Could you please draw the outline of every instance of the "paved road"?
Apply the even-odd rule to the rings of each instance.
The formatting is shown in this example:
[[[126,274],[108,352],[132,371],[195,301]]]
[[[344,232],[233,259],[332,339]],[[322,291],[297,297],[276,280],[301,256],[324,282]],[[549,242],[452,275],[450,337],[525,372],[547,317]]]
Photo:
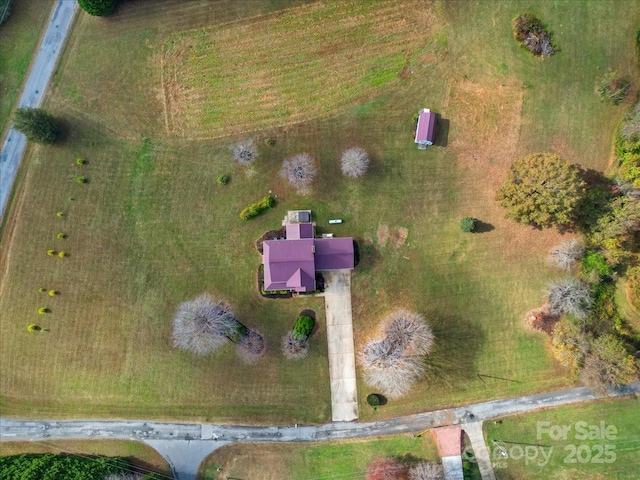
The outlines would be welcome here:
[[[179,467],[173,457],[170,464],[175,467],[174,473],[179,480],[189,480],[194,478],[206,444],[199,441],[208,441],[210,445],[209,452],[227,443],[236,442],[297,442],[334,440],[419,432],[436,427],[463,424],[478,422],[497,417],[596,399],[589,389],[583,387],[560,391],[480,403],[468,406],[441,410],[369,423],[351,423],[339,422],[316,426],[269,427],[228,425],[150,422],[138,421],[22,421],[0,418],[0,441],[84,438],[91,439],[113,438],[141,440],[153,445],[163,445],[178,453]],[[640,393],[640,381],[613,392],[612,396]],[[189,444],[197,444],[198,448],[188,449]],[[176,442],[173,447],[167,442]],[[194,458],[186,458],[187,453]]]
[[[74,16],[78,9],[77,0],[58,0],[54,7],[48,27],[43,38],[19,103],[19,107],[36,107],[40,105],[65,40],[69,32]],[[0,152],[0,218],[4,215],[9,196],[26,144],[26,137],[13,129],[10,129]]]
[[[356,373],[351,300],[351,270],[334,270],[323,272],[326,284],[324,294],[327,331],[329,366],[333,421],[351,421],[358,418]]]

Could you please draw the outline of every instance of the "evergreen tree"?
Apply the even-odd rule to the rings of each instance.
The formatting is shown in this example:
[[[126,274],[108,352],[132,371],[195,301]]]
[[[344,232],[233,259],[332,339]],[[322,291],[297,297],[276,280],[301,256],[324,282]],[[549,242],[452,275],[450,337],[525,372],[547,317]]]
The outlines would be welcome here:
[[[78,0],[79,6],[86,12],[91,15],[96,16],[106,16],[111,14],[115,9],[118,0]]]
[[[28,140],[38,143],[48,144],[56,142],[60,138],[61,130],[59,123],[55,118],[42,109],[36,108],[18,108],[15,113],[13,126],[16,130],[21,132],[26,136]]]

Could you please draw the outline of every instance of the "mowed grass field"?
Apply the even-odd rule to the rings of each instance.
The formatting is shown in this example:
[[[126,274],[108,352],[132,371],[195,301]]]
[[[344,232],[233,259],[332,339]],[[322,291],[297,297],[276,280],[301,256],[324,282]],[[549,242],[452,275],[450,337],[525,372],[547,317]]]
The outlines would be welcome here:
[[[632,398],[604,400],[585,405],[559,408],[530,414],[503,418],[501,423],[487,422],[484,427],[487,444],[492,454],[495,448],[492,442],[496,439],[511,455],[506,459],[496,455],[495,460],[500,466],[494,470],[498,479],[578,479],[593,480],[607,478],[636,480],[640,466],[638,455],[640,447],[640,418],[638,414],[638,396]],[[519,447],[530,446],[528,457],[520,455]],[[534,458],[537,445],[538,457]],[[540,449],[544,449],[544,458]]]
[[[430,11],[417,2],[319,2],[262,17],[170,36],[164,44],[162,65],[164,96],[168,131],[182,136],[208,138],[268,129],[337,113],[340,109],[385,91],[400,81],[399,73],[421,54],[429,42],[427,33],[434,22]]]
[[[136,417],[267,423],[316,423],[330,420],[329,387],[322,299],[264,300],[256,292],[256,271],[260,259],[252,243],[266,230],[278,227],[287,209],[312,208],[319,232],[355,236],[363,253],[352,282],[356,346],[365,343],[385,313],[400,306],[422,312],[434,328],[437,343],[429,361],[429,375],[405,398],[391,402],[374,414],[364,401],[370,390],[361,380],[358,385],[361,419],[382,418],[468,402],[566,387],[572,380],[550,357],[546,336],[524,330],[523,314],[542,303],[546,282],[557,275],[543,261],[548,249],[563,238],[555,231],[536,231],[507,221],[492,199],[512,159],[531,150],[552,150],[589,168],[606,169],[612,133],[625,108],[603,106],[593,92],[595,78],[609,67],[622,69],[633,61],[633,35],[640,18],[639,2],[545,2],[534,11],[551,24],[562,51],[546,61],[530,57],[511,39],[511,18],[532,7],[527,3],[407,2],[401,17],[416,9],[416,19],[429,19],[417,43],[406,37],[403,22],[390,23],[379,45],[385,56],[401,52],[404,63],[382,88],[374,88],[363,75],[350,79],[358,93],[340,97],[320,115],[308,111],[308,117],[266,116],[276,125],[250,134],[260,147],[260,158],[246,170],[232,164],[230,146],[246,135],[215,138],[167,133],[165,119],[167,49],[172,41],[203,38],[192,47],[201,52],[222,35],[242,37],[248,26],[291,19],[291,32],[309,31],[317,43],[319,61],[345,60],[330,47],[343,40],[333,24],[325,37],[318,33],[316,13],[328,8],[347,12],[342,22],[373,29],[375,15],[341,2],[307,5],[296,2],[125,1],[112,18],[98,19],[83,15],[79,17],[45,106],[65,121],[69,135],[62,146],[32,148],[25,160],[23,178],[2,239],[2,281],[0,296],[2,414],[17,416]],[[202,359],[171,349],[171,323],[177,304],[205,292],[220,293],[230,301],[242,322],[266,335],[269,352],[256,366],[239,363],[231,346]],[[279,352],[279,342],[303,308],[314,308],[320,322],[307,360],[287,362]],[[283,157],[305,151],[314,155],[320,171],[309,196],[296,195],[277,175]],[[414,146],[412,116],[424,105],[441,114],[437,146],[420,152]],[[348,181],[339,173],[339,153],[355,144],[366,148],[373,160],[368,175],[360,181]],[[278,207],[248,223],[237,219],[240,209],[271,191],[278,199]],[[231,89],[222,96],[225,108],[247,124],[243,93]],[[213,83],[242,74],[248,69],[226,61],[207,73]],[[458,220],[469,214],[485,222],[484,234],[462,234]],[[365,47],[352,69],[365,72],[379,61],[375,48]],[[273,59],[265,64],[264,54],[255,56],[256,70],[272,73],[271,85],[283,87]],[[332,71],[301,60],[296,66],[301,79]],[[303,98],[315,83],[288,81],[289,99]],[[211,120],[211,137],[220,135],[220,124],[203,114],[193,132]],[[33,322],[50,330],[36,335],[25,330]],[[47,257],[50,248],[69,252],[68,258]],[[232,175],[227,187],[215,184],[220,173]],[[54,299],[38,292],[39,286],[60,291]],[[343,217],[344,224],[329,229],[328,218]],[[211,112],[221,105],[207,92]],[[90,179],[84,186],[74,182],[79,174]],[[264,146],[265,137],[276,138],[276,146]],[[51,314],[37,315],[39,307],[51,308]],[[178,110],[182,122],[197,122]],[[79,155],[88,161],[81,167],[74,163]],[[55,239],[59,231],[69,235],[65,241]],[[348,16],[349,7],[362,14]]]
[[[229,445],[216,450],[204,460],[199,473],[199,480],[214,480],[230,478],[260,478],[266,480],[275,480],[285,478],[300,480],[323,479],[333,478],[356,479],[365,477],[368,464],[375,458],[384,457],[395,457],[402,458],[409,463],[414,463],[422,460],[440,463],[436,445],[431,436],[427,435],[417,438],[406,436],[384,437],[367,440],[288,444],[266,443]]]
[[[60,440],[42,439],[28,442],[16,442],[4,441],[0,442],[0,456],[18,455],[24,453],[42,454],[46,453],[75,455],[85,457],[89,456],[126,457],[132,467],[131,471],[144,474],[154,472],[164,475],[171,475],[171,470],[168,464],[157,451],[142,442],[117,440]]]
[[[7,127],[11,111],[16,105],[30,64],[35,55],[40,35],[43,34],[53,5],[53,0],[43,0],[36,2],[26,1],[14,2],[11,7],[11,15],[0,28],[0,126],[3,131]]]

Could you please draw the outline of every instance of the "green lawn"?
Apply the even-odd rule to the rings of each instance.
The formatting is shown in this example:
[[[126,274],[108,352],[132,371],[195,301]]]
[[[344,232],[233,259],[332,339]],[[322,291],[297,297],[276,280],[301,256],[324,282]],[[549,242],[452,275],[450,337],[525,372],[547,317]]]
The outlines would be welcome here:
[[[511,39],[510,20],[528,5],[518,2],[406,4],[406,14],[428,19],[419,55],[409,55],[402,71],[382,91],[374,89],[343,103],[333,116],[253,133],[261,155],[251,168],[242,169],[232,164],[230,147],[239,137],[193,140],[166,135],[161,60],[168,39],[219,24],[240,31],[255,18],[302,2],[145,1],[122,2],[117,15],[107,20],[80,15],[45,105],[69,125],[65,144],[31,149],[2,244],[0,300],[0,384],[3,415],[137,417],[268,423],[318,423],[330,419],[328,368],[322,299],[264,300],[257,293],[255,280],[259,257],[252,243],[266,230],[278,227],[287,209],[311,208],[320,233],[355,236],[364,252],[352,282],[356,345],[361,346],[387,311],[401,306],[424,313],[436,333],[436,345],[429,359],[429,375],[405,398],[391,402],[374,414],[364,401],[370,390],[359,380],[360,415],[362,419],[382,418],[475,401],[571,386],[570,375],[551,359],[545,335],[524,330],[523,314],[541,303],[546,282],[555,274],[544,263],[545,252],[562,237],[556,232],[532,230],[506,221],[493,196],[512,158],[533,149],[556,149],[566,158],[600,170],[607,167],[611,136],[623,109],[603,106],[588,86],[602,68],[632,63],[631,35],[640,20],[640,11],[620,2],[572,7],[573,2],[543,2],[538,13],[550,22],[593,24],[593,38],[584,43],[578,29],[553,26],[559,46],[584,45],[581,56],[563,53],[544,61],[528,57]],[[230,301],[243,323],[264,333],[269,348],[263,361],[252,367],[237,362],[232,346],[201,359],[171,349],[171,320],[177,304],[205,292],[220,293]],[[278,351],[280,340],[304,308],[314,308],[320,323],[306,361],[287,362]],[[316,158],[320,173],[309,195],[298,195],[276,175],[283,158],[305,150]],[[424,105],[443,115],[439,146],[418,152],[413,143],[412,116]],[[355,144],[366,148],[373,158],[369,173],[361,181],[348,181],[338,172],[339,153]],[[240,209],[271,191],[277,198],[278,206],[248,223],[238,220]],[[458,221],[469,214],[485,222],[486,233],[462,234]],[[291,16],[316,33],[311,5]],[[583,78],[567,96],[565,69]],[[37,335],[25,331],[31,322],[50,330]],[[62,292],[54,299],[38,293],[39,286]],[[50,248],[68,251],[69,258],[47,257]],[[344,18],[344,22],[371,24],[366,15]],[[220,173],[232,175],[228,186],[216,185]],[[345,222],[330,229],[327,220],[338,215]],[[78,174],[90,179],[86,185],[75,184]],[[277,139],[274,147],[263,145],[266,136]],[[37,315],[39,307],[51,308],[52,314]],[[553,110],[555,116],[546,128],[545,116]],[[83,167],[74,163],[79,155],[88,161]],[[59,231],[69,236],[65,241],[55,239]],[[247,108],[238,100],[238,116]],[[300,66],[300,77],[312,72]]]
[[[491,453],[495,453],[494,470],[498,479],[561,479],[578,478],[587,480],[607,478],[624,479],[636,479],[639,467],[638,454],[640,447],[640,439],[637,434],[640,429],[639,403],[637,398],[602,400],[584,405],[565,407],[529,414],[502,418],[501,423],[486,422],[484,427],[486,439]],[[508,458],[501,457],[493,443],[494,439],[509,454]]]
[[[11,14],[8,19],[0,28],[0,129],[4,131],[7,126],[12,109],[16,106],[30,64],[35,55],[39,39],[46,26],[46,22],[49,18],[54,0],[40,0],[38,1],[16,1],[12,3]]]
[[[287,444],[266,443],[260,444],[236,444],[223,447],[206,458],[201,466],[199,480],[211,480],[231,478],[260,478],[266,480],[286,478],[290,479],[345,478],[364,478],[368,464],[375,458],[384,457],[396,457],[402,459],[404,463],[411,464],[421,460],[440,462],[435,443],[429,435],[425,435],[418,439],[408,436],[384,437],[370,440]]]

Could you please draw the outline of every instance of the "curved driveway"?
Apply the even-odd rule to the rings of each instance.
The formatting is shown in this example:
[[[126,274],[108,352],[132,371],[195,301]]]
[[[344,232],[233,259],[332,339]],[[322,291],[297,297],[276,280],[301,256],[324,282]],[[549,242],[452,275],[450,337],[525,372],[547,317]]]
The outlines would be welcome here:
[[[418,432],[442,426],[480,422],[492,418],[592,400],[596,398],[588,388],[582,387],[568,390],[487,402],[367,423],[350,423],[340,422],[314,426],[294,426],[282,427],[148,422],[135,421],[21,421],[0,418],[0,440],[85,439],[101,439],[110,438],[140,440],[147,442],[162,454],[173,468],[176,478],[180,480],[193,480],[201,460],[209,453],[223,445],[234,442],[294,442],[323,441]],[[612,392],[612,396],[640,393],[640,381]]]
[[[36,107],[40,105],[61,51],[70,29],[74,16],[78,9],[77,0],[58,0],[55,5],[45,34],[41,42],[37,55],[26,83],[19,103],[19,107]],[[26,139],[24,135],[11,128],[8,133],[0,152],[0,218],[4,215],[10,192],[22,157],[26,146]]]

